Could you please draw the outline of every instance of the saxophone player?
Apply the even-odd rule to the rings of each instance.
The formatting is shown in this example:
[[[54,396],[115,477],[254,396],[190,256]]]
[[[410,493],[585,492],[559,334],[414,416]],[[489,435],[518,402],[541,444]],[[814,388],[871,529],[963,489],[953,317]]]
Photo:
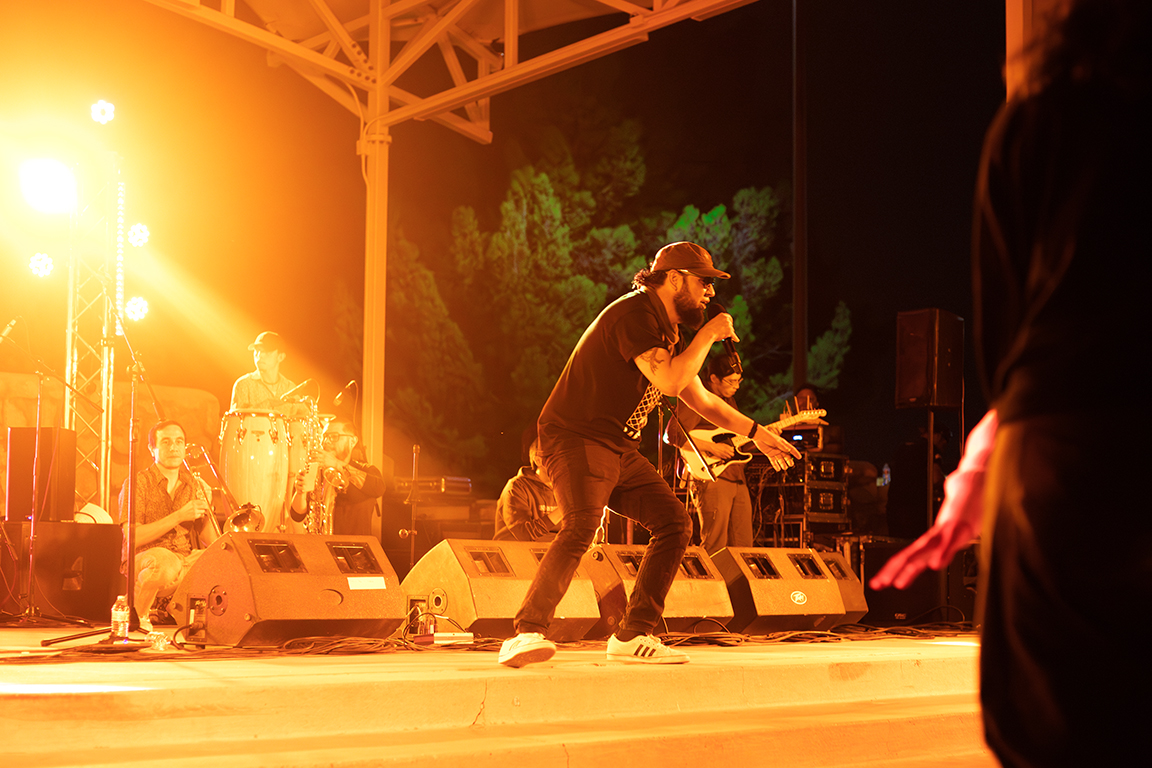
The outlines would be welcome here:
[[[373,535],[372,521],[376,500],[382,496],[386,488],[385,479],[381,471],[356,457],[356,449],[359,443],[358,432],[350,419],[338,418],[330,422],[325,430],[321,449],[311,451],[307,468],[300,470],[295,477],[291,505],[291,513],[294,520],[304,522],[311,512],[316,515],[318,505],[324,509],[318,513],[331,522],[329,526],[311,532],[327,532],[343,535]],[[314,485],[308,478],[313,467],[316,474]]]

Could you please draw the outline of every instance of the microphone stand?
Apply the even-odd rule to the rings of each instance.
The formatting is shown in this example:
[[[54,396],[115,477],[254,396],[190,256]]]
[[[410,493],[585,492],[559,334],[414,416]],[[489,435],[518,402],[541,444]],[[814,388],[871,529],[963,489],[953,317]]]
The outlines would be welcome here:
[[[684,436],[687,443],[700,460],[711,481],[716,481],[717,477],[712,468],[698,447],[695,441],[686,429],[683,428],[682,424],[677,415],[674,407],[667,396],[661,393],[659,402],[662,406],[669,414]]]
[[[400,537],[410,539],[410,549],[409,572],[415,567],[416,536],[418,532],[416,528],[417,512],[419,502],[418,465],[420,449],[419,444],[413,444],[413,466],[412,483],[409,495],[405,503],[411,506],[411,520],[409,529],[402,529],[398,532]]]
[[[136,569],[135,565],[137,452],[138,430],[136,413],[137,381],[143,381],[153,399],[153,408],[158,420],[164,420],[164,412],[146,375],[144,368],[130,341],[121,316],[104,287],[104,294],[119,327],[132,361],[131,371],[128,473],[125,489],[127,496],[126,540],[125,549],[127,553],[125,595],[129,611],[129,632],[143,632],[135,602],[135,591]],[[80,633],[41,641],[41,646],[45,647],[61,642],[108,633],[108,637],[95,645],[99,646],[112,646],[124,649],[147,648],[147,643],[132,643],[114,638],[111,625]]]
[[[23,626],[28,627],[63,624],[89,624],[85,621],[60,617],[44,617],[35,605],[35,558],[38,518],[42,513],[39,502],[41,454],[43,385],[45,376],[50,376],[58,381],[80,399],[86,402],[100,414],[104,410],[68,383],[43,362],[5,335],[0,335],[0,343],[8,339],[34,366],[38,377],[33,459],[31,511],[29,519],[27,594],[27,605],[19,620],[4,626]],[[54,449],[57,456],[59,451],[59,438]]]

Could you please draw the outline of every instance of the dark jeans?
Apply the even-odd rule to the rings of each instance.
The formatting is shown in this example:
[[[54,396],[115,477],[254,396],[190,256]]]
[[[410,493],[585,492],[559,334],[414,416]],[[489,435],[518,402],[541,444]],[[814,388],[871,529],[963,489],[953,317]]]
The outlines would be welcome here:
[[[665,599],[690,540],[692,525],[683,506],[649,461],[634,449],[621,455],[594,443],[572,443],[540,459],[552,479],[557,503],[563,515],[561,527],[543,559],[516,618],[517,632],[545,632],[598,528],[605,505],[642,525],[652,533],[620,628],[649,634],[661,620]]]

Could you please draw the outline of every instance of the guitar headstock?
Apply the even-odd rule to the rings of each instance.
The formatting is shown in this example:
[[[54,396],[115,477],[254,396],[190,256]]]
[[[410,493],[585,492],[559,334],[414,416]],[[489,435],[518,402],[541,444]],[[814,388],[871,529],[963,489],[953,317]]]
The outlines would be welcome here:
[[[798,424],[807,424],[826,425],[822,418],[827,415],[826,409],[807,409],[798,411],[794,414],[784,414],[781,419],[771,426],[779,430],[788,428]]]

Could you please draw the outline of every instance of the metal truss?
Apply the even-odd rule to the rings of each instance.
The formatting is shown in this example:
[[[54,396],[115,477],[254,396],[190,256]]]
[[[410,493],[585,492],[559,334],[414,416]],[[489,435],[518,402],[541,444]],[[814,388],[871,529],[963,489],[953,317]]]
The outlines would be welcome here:
[[[76,496],[79,501],[93,503],[111,512],[111,454],[114,370],[114,343],[117,327],[113,300],[106,294],[111,288],[113,274],[121,275],[123,236],[123,184],[119,179],[119,157],[111,155],[99,188],[85,196],[87,203],[74,218],[72,226],[72,251],[70,256],[66,338],[66,361],[65,380],[75,390],[99,405],[102,411],[98,411],[66,387],[64,394],[64,426],[75,431],[77,453]]]
[[[238,16],[236,0],[219,0],[214,8],[199,0],[147,0],[267,49],[273,63],[285,63],[351,112],[364,119],[366,97],[374,91],[387,98],[388,106],[373,124],[383,129],[411,120],[431,120],[482,143],[490,143],[489,97],[647,40],[652,31],[688,19],[701,20],[750,3],[755,0],[436,0],[382,0],[374,18],[388,26],[388,40],[404,47],[394,56],[382,56],[386,66],[377,71],[361,43],[368,38],[373,16],[370,0],[247,0],[251,21]],[[616,13],[628,14],[627,21],[618,26],[524,61],[519,60],[520,35],[560,23]],[[417,94],[396,85],[417,63],[448,70],[443,89]]]

